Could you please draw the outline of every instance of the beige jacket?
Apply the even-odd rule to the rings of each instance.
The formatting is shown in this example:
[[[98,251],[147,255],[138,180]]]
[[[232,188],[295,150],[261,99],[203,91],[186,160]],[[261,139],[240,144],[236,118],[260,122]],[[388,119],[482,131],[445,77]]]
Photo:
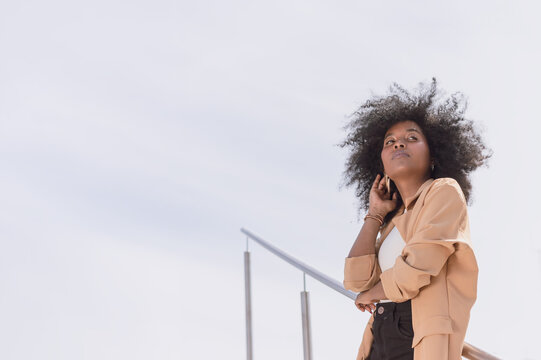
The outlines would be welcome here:
[[[376,242],[376,254],[389,232],[396,226],[405,243],[401,256],[397,257],[394,266],[382,273],[375,254],[364,255],[345,259],[344,279],[344,288],[359,292],[368,290],[381,280],[386,297],[395,302],[403,302],[411,299],[412,313],[414,360],[461,360],[462,347],[470,316],[470,311],[476,299],[477,289],[478,267],[470,240],[470,232],[466,201],[459,184],[452,178],[431,178],[421,185],[415,195],[407,199],[390,223],[380,230],[380,236]],[[374,318],[373,314],[368,321],[358,353],[357,360],[367,359],[373,338],[371,328]],[[405,205],[409,211],[403,213]]]

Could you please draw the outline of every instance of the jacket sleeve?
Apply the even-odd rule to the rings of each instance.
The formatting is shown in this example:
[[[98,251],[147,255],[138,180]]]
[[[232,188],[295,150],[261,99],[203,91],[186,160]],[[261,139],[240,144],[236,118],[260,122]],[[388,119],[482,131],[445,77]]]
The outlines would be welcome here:
[[[379,280],[381,271],[376,254],[369,254],[353,257],[347,257],[345,260],[343,285],[346,290],[351,290],[357,292],[365,291],[373,287]]]
[[[403,302],[415,297],[419,292],[421,288],[429,284],[432,276],[438,275],[449,257],[455,250],[455,243],[469,237],[469,231],[467,207],[462,191],[458,183],[453,178],[443,178],[435,182],[427,194],[413,230],[413,234],[392,268],[385,270],[380,276],[384,291],[388,299],[395,302]]]

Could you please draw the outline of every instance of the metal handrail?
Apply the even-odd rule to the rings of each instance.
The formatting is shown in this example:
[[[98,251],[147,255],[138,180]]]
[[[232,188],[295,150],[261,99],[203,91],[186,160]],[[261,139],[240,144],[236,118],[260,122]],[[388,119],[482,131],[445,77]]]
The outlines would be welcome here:
[[[262,246],[285,261],[324,284],[333,289],[354,300],[356,299],[357,295],[356,293],[345,289],[341,283],[334,279],[333,279],[310,266],[304,263],[290,255],[275,247],[269,243],[245,229],[241,227],[241,232],[242,232]]]
[[[322,273],[316,269],[306,264],[281,250],[242,227],[240,231],[269,251],[282,259],[325,285],[346,296],[353,300],[357,298],[357,293],[345,289],[342,283]],[[500,359],[464,341],[462,356],[471,360],[500,360]]]

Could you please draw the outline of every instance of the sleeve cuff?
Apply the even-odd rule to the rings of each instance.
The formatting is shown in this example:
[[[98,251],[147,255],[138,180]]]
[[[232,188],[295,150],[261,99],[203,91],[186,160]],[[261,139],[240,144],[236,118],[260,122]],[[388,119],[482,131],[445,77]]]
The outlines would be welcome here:
[[[375,254],[370,254],[345,258],[344,277],[344,287],[349,290],[361,291],[365,290],[364,287],[371,284],[377,275],[377,259]]]

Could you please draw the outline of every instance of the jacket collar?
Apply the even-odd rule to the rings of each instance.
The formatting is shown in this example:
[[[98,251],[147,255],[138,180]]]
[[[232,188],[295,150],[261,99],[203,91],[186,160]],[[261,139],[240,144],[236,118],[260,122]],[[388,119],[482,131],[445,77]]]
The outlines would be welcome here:
[[[426,189],[434,180],[433,178],[429,178],[420,186],[414,195],[404,199],[405,208],[409,209],[410,205],[417,199],[424,189]]]
[[[405,199],[405,203],[402,204],[396,214],[382,231],[381,235],[378,242],[376,244],[376,252],[378,252],[381,245],[385,239],[392,229],[396,226],[403,240],[406,241],[407,237],[407,218],[411,216],[410,208],[406,214],[404,212],[405,204],[409,207],[410,207],[421,194],[425,190],[430,186],[435,179],[429,178],[420,186],[414,195]]]

